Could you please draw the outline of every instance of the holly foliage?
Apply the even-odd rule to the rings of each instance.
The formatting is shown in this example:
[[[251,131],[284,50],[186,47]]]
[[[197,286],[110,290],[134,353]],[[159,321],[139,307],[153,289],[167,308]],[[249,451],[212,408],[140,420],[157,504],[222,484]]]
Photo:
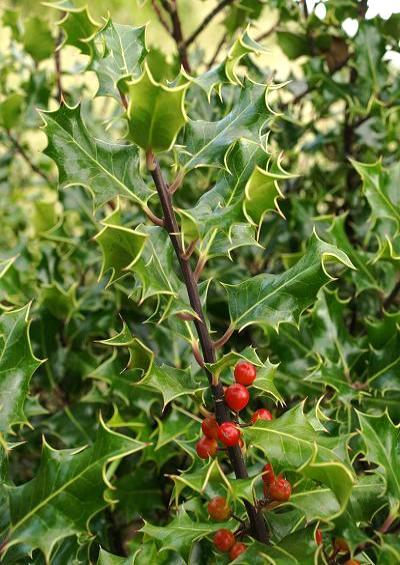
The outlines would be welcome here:
[[[4,563],[193,564],[220,563],[285,564],[396,563],[400,560],[400,449],[400,319],[399,64],[400,13],[383,20],[365,0],[325,0],[313,10],[309,3],[286,0],[223,1],[208,10],[197,1],[163,0],[139,2],[125,11],[99,1],[87,7],[65,0],[52,1],[27,11],[23,0],[1,8],[0,79],[0,554]]]

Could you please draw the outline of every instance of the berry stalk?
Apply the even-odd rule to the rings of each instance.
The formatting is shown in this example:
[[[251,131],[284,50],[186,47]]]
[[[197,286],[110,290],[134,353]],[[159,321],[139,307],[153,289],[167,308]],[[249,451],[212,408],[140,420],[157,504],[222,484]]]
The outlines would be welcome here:
[[[202,307],[196,279],[188,258],[185,254],[181,243],[179,226],[173,209],[171,192],[169,191],[158,162],[151,152],[147,156],[148,167],[154,181],[163,212],[164,227],[167,231],[179,262],[182,274],[187,290],[190,303],[198,318],[194,322],[199,339],[204,360],[207,363],[214,363],[216,359],[215,347],[208,330]],[[231,422],[230,413],[224,401],[224,391],[221,383],[213,384],[211,373],[205,368],[210,385],[215,405],[215,413],[218,424],[226,422]],[[244,501],[249,519],[251,536],[262,542],[267,543],[267,531],[264,519],[261,513],[248,501]],[[236,478],[248,478],[248,474],[239,444],[228,448],[228,453]]]

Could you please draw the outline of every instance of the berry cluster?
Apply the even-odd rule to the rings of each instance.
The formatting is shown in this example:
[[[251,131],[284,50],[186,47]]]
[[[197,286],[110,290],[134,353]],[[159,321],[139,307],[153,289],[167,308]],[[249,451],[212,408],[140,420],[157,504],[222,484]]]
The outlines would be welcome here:
[[[246,551],[246,545],[240,542],[236,541],[235,534],[224,528],[220,528],[215,534],[213,540],[215,546],[219,551],[229,553],[229,556],[232,561],[236,559],[239,555]],[[211,518],[217,521],[223,521],[229,518],[232,514],[231,509],[224,497],[218,496],[212,499],[208,504],[208,512]]]
[[[266,464],[263,469],[263,473],[262,477],[264,485],[264,495],[266,499],[273,501],[285,502],[290,499],[291,493],[291,483],[287,480],[280,474],[276,476],[271,465],[272,464]]]
[[[225,447],[232,447],[236,445],[243,446],[240,429],[234,422],[224,422],[219,426],[214,416],[210,414],[202,423],[202,430],[204,435],[199,441],[196,446],[197,453],[200,458],[205,459],[216,456],[218,448],[218,439]],[[256,377],[256,369],[254,365],[246,361],[241,361],[235,366],[234,373],[235,383],[229,386],[225,390],[225,403],[231,410],[237,413],[244,409],[248,404],[250,397],[248,389],[245,387],[252,385]],[[259,419],[271,420],[273,415],[266,409],[259,409],[252,414],[250,422],[254,424]]]

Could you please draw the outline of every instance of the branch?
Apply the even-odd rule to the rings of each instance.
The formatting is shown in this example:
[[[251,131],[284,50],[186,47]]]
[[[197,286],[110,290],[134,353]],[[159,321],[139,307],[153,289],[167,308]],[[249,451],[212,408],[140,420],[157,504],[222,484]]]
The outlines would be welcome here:
[[[62,79],[61,56],[61,52],[60,47],[62,42],[63,36],[62,30],[60,28],[56,41],[56,46],[54,54],[55,67],[55,71],[57,90],[57,98],[60,103],[63,101],[63,96]]]
[[[13,136],[9,130],[7,130],[8,137],[14,146],[16,150],[21,156],[29,166],[32,170],[34,172],[40,176],[49,184],[51,184],[51,180],[39,167],[34,164],[25,150],[20,144],[17,139]]]
[[[206,69],[208,70],[212,69],[211,68],[214,64],[221,50],[227,39],[226,34],[224,34],[218,44],[215,50],[213,55],[208,63],[207,62]]]
[[[152,6],[157,15],[159,20],[161,24],[167,32],[168,34],[172,36],[172,31],[169,26],[162,13],[157,3],[157,0],[152,0]]]
[[[268,30],[257,37],[255,39],[256,42],[259,42],[269,37],[277,28],[280,24],[280,19],[278,19],[276,23]]]
[[[171,20],[172,26],[172,36],[175,40],[182,65],[186,71],[190,73],[191,71],[187,53],[187,45],[183,38],[182,29],[180,20],[177,8],[176,0],[160,0],[162,5],[169,15]]]
[[[164,224],[178,259],[191,306],[198,316],[194,322],[201,346],[202,354],[205,363],[214,363],[216,359],[215,349],[208,330],[201,303],[198,287],[189,260],[185,259],[181,242],[179,226],[173,209],[172,198],[165,181],[158,162],[152,153],[148,151],[147,158],[148,167],[154,181],[164,215]],[[214,401],[216,418],[219,423],[231,421],[229,411],[224,401],[224,392],[222,383],[212,384],[212,374],[206,369],[207,375]],[[265,523],[262,516],[250,502],[244,501],[249,518],[253,537],[262,542],[267,543],[267,532]],[[228,455],[237,478],[249,478],[240,446],[228,447]]]
[[[195,40],[204,30],[215,17],[227,6],[233,3],[234,0],[222,0],[204,19],[202,22],[189,37],[184,44],[185,48],[191,45]]]

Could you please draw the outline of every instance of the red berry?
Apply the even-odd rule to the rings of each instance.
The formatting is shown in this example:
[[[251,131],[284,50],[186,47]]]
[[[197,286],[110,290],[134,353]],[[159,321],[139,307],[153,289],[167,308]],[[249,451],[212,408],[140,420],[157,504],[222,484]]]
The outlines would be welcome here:
[[[259,419],[266,420],[272,420],[273,418],[271,412],[266,409],[263,408],[256,410],[253,414],[251,418],[251,422],[254,423]]]
[[[268,463],[263,467],[263,471],[262,478],[263,482],[268,485],[275,480],[275,476],[272,465]]]
[[[210,500],[207,507],[208,508],[208,512],[211,518],[217,521],[223,521],[229,518],[231,514],[231,510],[225,498],[220,496],[217,496]]]
[[[245,552],[247,548],[246,545],[240,542],[236,542],[232,547],[229,552],[229,556],[232,561],[234,560],[240,555]]]
[[[206,437],[202,437],[196,444],[196,451],[199,457],[203,459],[207,459],[210,457],[214,457],[217,451],[218,447],[217,441],[215,439],[211,439]]]
[[[344,564],[345,565],[360,565],[360,562],[359,561],[354,559],[349,559],[351,560],[347,560]]]
[[[210,439],[217,439],[218,437],[218,424],[216,420],[215,416],[209,416],[203,420],[201,425],[202,429],[203,432],[206,437]]]
[[[336,537],[333,544],[335,550],[339,553],[339,552],[343,552],[346,553],[350,551],[349,547],[346,540],[344,538]]]
[[[318,528],[317,528],[315,532],[315,541],[317,545],[322,545],[323,541],[322,531]]]
[[[245,361],[241,361],[235,366],[234,373],[235,381],[240,384],[248,386],[252,384],[256,377],[256,369],[254,365],[249,362]]]
[[[228,552],[235,543],[235,538],[233,533],[226,529],[219,529],[215,534],[213,538],[214,545],[222,552]]]
[[[271,499],[282,502],[289,500],[291,493],[291,486],[290,482],[285,479],[280,475],[272,481],[269,487],[269,494]]]
[[[240,437],[240,431],[234,423],[230,422],[223,422],[219,427],[218,434],[218,438],[224,445],[229,446],[233,446],[239,443]]]
[[[241,384],[236,383],[228,387],[225,393],[225,401],[229,408],[233,410],[238,412],[245,408],[249,401],[249,393],[245,386]]]

